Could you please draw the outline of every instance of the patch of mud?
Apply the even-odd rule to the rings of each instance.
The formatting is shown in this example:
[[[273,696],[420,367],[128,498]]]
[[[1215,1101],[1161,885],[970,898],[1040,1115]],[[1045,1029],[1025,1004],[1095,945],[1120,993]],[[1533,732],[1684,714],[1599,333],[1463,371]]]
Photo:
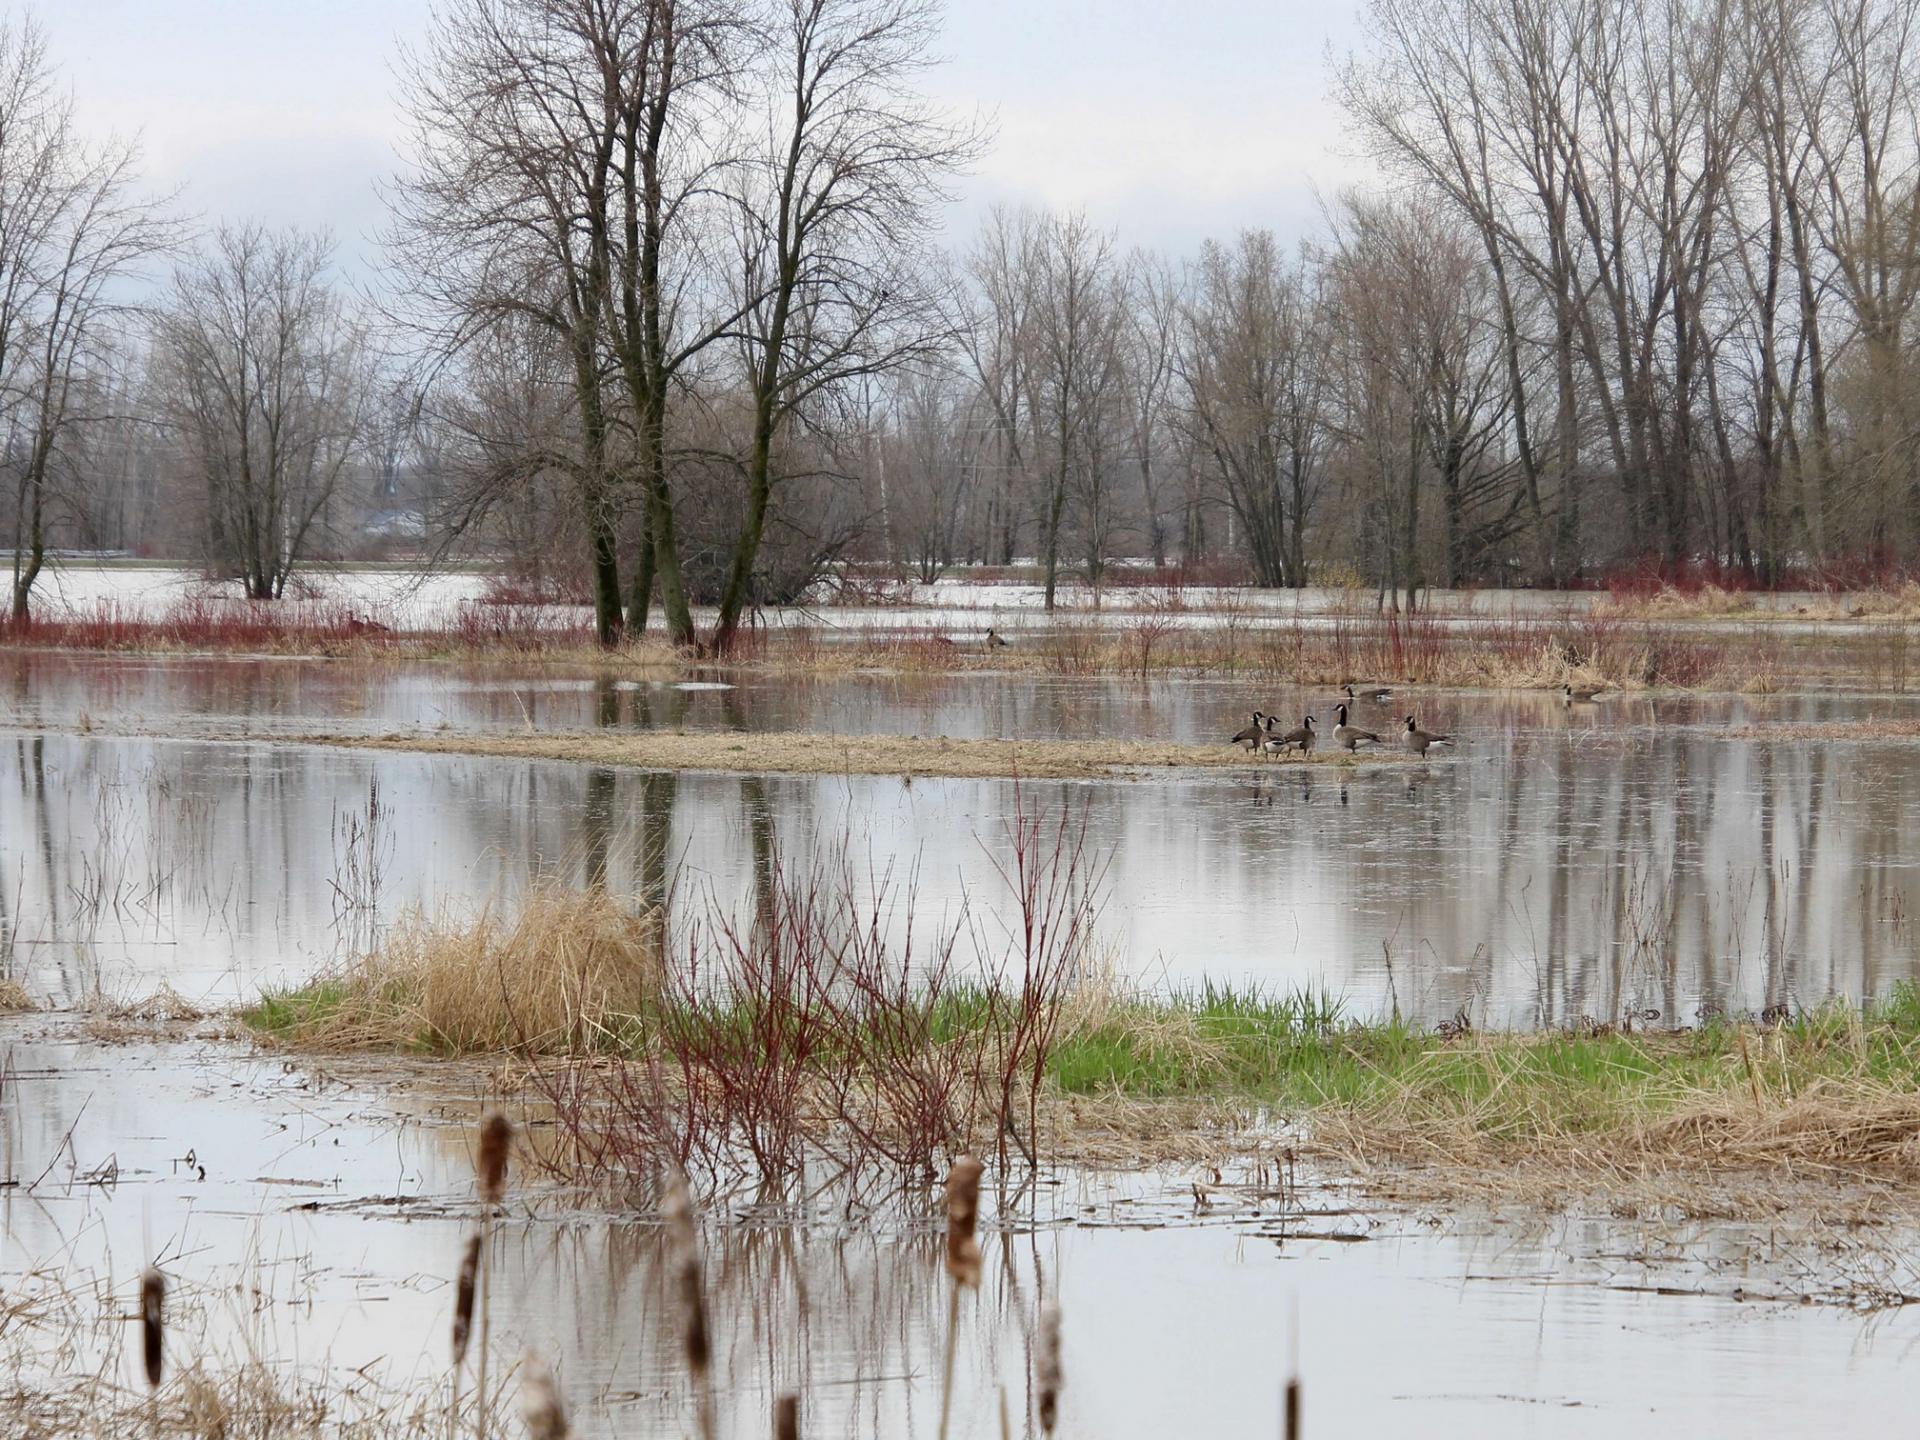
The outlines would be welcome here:
[[[654,770],[749,773],[898,775],[955,778],[1113,779],[1176,770],[1237,768],[1253,772],[1307,765],[1345,768],[1411,762],[1414,757],[1390,750],[1257,759],[1234,747],[1115,740],[1055,741],[810,733],[697,733],[658,731],[616,734],[548,732],[518,734],[401,732],[382,735],[310,734],[285,737],[290,743],[422,753],[553,760]]]

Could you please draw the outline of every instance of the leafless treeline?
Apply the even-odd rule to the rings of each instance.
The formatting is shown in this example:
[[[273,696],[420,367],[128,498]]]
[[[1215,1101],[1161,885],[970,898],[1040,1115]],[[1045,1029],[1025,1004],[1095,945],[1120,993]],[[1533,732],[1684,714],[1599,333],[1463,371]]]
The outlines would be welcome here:
[[[391,289],[410,329],[388,349],[432,352],[427,372],[402,385],[374,357],[366,319],[327,279],[323,241],[232,226],[178,264],[157,323],[119,323],[112,279],[178,238],[128,187],[127,156],[73,142],[30,29],[11,32],[0,75],[59,140],[61,196],[100,195],[16,245],[20,164],[0,176],[0,384],[26,581],[48,513],[83,543],[113,543],[108,530],[186,533],[217,571],[275,595],[303,549],[339,548],[340,510],[420,513],[439,537],[591,597],[606,640],[660,618],[675,641],[726,646],[754,604],[793,598],[844,559],[931,578],[954,564],[1038,562],[1051,597],[1062,575],[1100,582],[1117,557],[1178,561],[1278,587],[1343,579],[1406,595],[1434,583],[1564,583],[1625,562],[1708,560],[1772,582],[1809,569],[1920,560],[1919,378],[1911,368],[1920,281],[1920,0],[1371,0],[1365,47],[1334,71],[1334,91],[1379,169],[1378,185],[1331,199],[1313,238],[1295,247],[1254,229],[1175,258],[1134,250],[1080,214],[1005,209],[942,247],[948,182],[978,153],[981,135],[925,98],[938,0],[450,0],[401,74],[412,140],[389,189]]]
[[[145,188],[133,144],[85,135],[39,28],[29,19],[0,20],[0,496],[0,542],[11,554],[7,621],[25,622],[51,551],[61,545],[167,552],[201,559],[212,574],[239,579],[255,598],[278,597],[301,556],[340,545],[333,507],[355,485],[363,492],[347,508],[359,519],[379,478],[382,385],[368,324],[330,275],[328,239],[245,224],[219,226],[196,246],[172,199]]]
[[[835,479],[854,472],[873,380],[939,348],[947,325],[927,259],[945,179],[972,154],[977,139],[919,95],[937,11],[928,0],[458,0],[441,10],[428,45],[405,66],[414,165],[392,187],[394,252],[422,321],[437,327],[466,465],[456,499],[463,529],[511,517],[533,487],[557,497],[588,558],[587,579],[603,640],[646,627],[656,598],[673,641],[694,643],[693,603],[706,599],[719,610],[708,644],[725,649],[751,603],[787,591],[781,557],[803,585],[858,532],[862,517]]]
[[[1502,579],[1551,584],[1620,561],[1712,559],[1762,580],[1844,558],[1911,563],[1920,549],[1914,310],[1920,291],[1920,3],[1903,0],[1373,0],[1366,51],[1337,69],[1336,91],[1382,171],[1381,191],[1342,197],[1297,256],[1255,231],[1179,265],[1130,255],[1073,216],[995,215],[960,263],[973,304],[958,355],[899,392],[891,553],[930,575],[948,561],[1037,555],[1052,574],[1064,520],[1091,576],[1107,554],[1238,554],[1259,582],[1278,586],[1345,570],[1389,587]]]

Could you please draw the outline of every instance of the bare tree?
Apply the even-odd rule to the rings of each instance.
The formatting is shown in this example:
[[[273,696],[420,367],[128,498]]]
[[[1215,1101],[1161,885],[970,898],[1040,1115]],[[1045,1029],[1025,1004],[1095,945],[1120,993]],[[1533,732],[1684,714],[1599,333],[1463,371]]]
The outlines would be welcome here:
[[[208,560],[218,573],[238,575],[251,599],[276,599],[320,532],[343,475],[357,456],[373,387],[366,331],[327,282],[332,243],[322,235],[248,225],[220,227],[206,250],[176,268],[169,306],[158,320],[157,343],[170,373],[172,419],[206,495]]]
[[[141,193],[135,148],[120,141],[91,145],[75,132],[71,101],[55,92],[56,78],[39,29],[28,22],[0,26],[0,398],[16,463],[10,615],[15,624],[29,620],[33,588],[44,565],[54,488],[76,427],[100,415],[95,405],[109,390],[103,380],[114,363],[112,323],[127,310],[115,286],[172,241],[173,231],[160,202]]]
[[[994,469],[998,481],[982,511],[982,555],[1002,565],[1011,564],[1017,551],[1030,465],[1035,418],[1031,412],[1033,351],[1031,329],[1034,295],[1034,273],[1041,221],[1035,214],[994,208],[963,265],[971,292],[964,297],[965,314],[958,328],[961,346],[996,426]]]
[[[1029,321],[1029,405],[1047,455],[1047,482],[1041,526],[1045,608],[1055,608],[1060,542],[1067,501],[1077,482],[1092,496],[1088,517],[1097,533],[1106,425],[1114,421],[1120,374],[1120,279],[1112,236],[1095,229],[1081,213],[1049,217],[1042,225],[1033,255],[1032,304]]]
[[[1343,367],[1341,428],[1372,499],[1388,590],[1404,583],[1409,607],[1426,576],[1430,550],[1442,584],[1452,586],[1501,566],[1523,519],[1524,484],[1505,442],[1512,411],[1497,296],[1487,265],[1475,242],[1428,198],[1396,202],[1350,195],[1333,218],[1336,246],[1323,261],[1335,310],[1332,347]],[[1438,545],[1425,545],[1434,509],[1422,500],[1429,482],[1437,489]]]
[[[916,91],[912,82],[928,63],[938,10],[929,0],[786,0],[771,50],[776,114],[764,153],[746,166],[736,216],[741,324],[736,336],[753,421],[744,467],[745,507],[720,598],[712,648],[723,651],[731,644],[747,601],[776,480],[776,449],[788,422],[833,388],[930,357],[947,336],[944,309],[930,280],[929,245],[948,180],[978,149],[977,131],[954,123]]]
[[[1178,270],[1161,255],[1137,252],[1129,265],[1129,290],[1125,334],[1125,362],[1122,379],[1133,450],[1139,472],[1149,551],[1156,568],[1166,563],[1168,534],[1166,510],[1162,502],[1161,458],[1170,425],[1181,316],[1185,299]]]
[[[1301,586],[1307,582],[1306,536],[1315,510],[1327,486],[1326,455],[1330,437],[1325,317],[1306,266],[1284,260],[1271,233],[1249,230],[1232,250],[1209,241],[1196,266],[1180,357],[1185,423],[1226,498],[1260,585]]]
[[[575,390],[570,412],[580,443],[563,448],[579,503],[599,639],[609,646],[620,637],[623,601],[619,559],[620,463],[604,377],[606,314],[611,295],[626,118],[619,110],[626,55],[650,29],[654,7],[575,0],[461,0],[440,12],[424,49],[404,60],[405,101],[412,124],[412,165],[388,191],[393,220],[388,239],[420,322],[440,350],[453,355],[499,328],[529,322],[549,329],[562,343]]]

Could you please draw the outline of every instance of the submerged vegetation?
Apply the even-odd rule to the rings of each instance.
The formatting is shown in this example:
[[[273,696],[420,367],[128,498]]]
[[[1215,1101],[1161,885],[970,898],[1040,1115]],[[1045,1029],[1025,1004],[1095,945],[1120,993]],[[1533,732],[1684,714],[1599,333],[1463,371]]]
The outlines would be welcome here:
[[[740,923],[708,912],[681,928],[656,909],[634,916],[606,891],[539,891],[510,923],[492,916],[444,927],[404,922],[377,951],[341,973],[262,1000],[244,1015],[256,1035],[297,1050],[396,1049],[444,1055],[517,1054],[529,1099],[551,1118],[543,1160],[567,1176],[624,1184],[670,1160],[715,1183],[789,1179],[813,1158],[925,1177],[947,1156],[977,1148],[1015,1165],[1058,1159],[1189,1161],[1286,1152],[1331,1158],[1404,1195],[1567,1202],[1605,1187],[1621,1202],[1748,1210],[1789,1182],[1904,1183],[1920,1177],[1920,990],[1905,982],[1881,1001],[1667,1030],[1645,1016],[1542,1033],[1477,1033],[1464,1015],[1435,1029],[1349,1016],[1333,994],[1215,987],[1147,994],[1130,988],[1093,960],[1096,889],[1082,835],[1070,821],[1022,816],[1008,879],[1019,902],[1010,937],[973,921],[916,943],[886,878],[865,901],[844,859],[804,872],[780,869],[756,916]]]

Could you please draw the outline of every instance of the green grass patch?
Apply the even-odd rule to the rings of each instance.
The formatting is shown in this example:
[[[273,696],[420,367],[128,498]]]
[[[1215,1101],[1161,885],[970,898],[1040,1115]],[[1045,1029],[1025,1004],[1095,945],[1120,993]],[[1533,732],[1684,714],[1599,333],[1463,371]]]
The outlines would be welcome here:
[[[1692,1030],[1627,1032],[1608,1028],[1534,1034],[1439,1034],[1399,1021],[1351,1020],[1335,997],[1311,989],[1285,993],[1210,985],[1163,995],[1081,992],[1068,1001],[1044,1067],[1048,1090],[1060,1095],[1135,1100],[1208,1099],[1295,1116],[1332,1113],[1375,1117],[1490,1142],[1533,1144],[1632,1133],[1689,1108],[1729,1099],[1759,1112],[1799,1098],[1849,1090],[1857,1099],[1920,1096],[1920,989],[1906,983],[1865,1008],[1835,1004],[1775,1026],[1721,1020]],[[453,1028],[426,1023],[414,986],[365,976],[329,979],[265,996],[241,1016],[261,1036],[293,1047],[347,1039],[349,1048],[389,1048],[451,1053],[489,1048],[452,1039]],[[546,1051],[657,1059],[672,1052],[667,1037],[697,1030],[749,1068],[760,1061],[756,1048],[793,1050],[804,1019],[752,996],[672,1010],[656,995],[650,1003],[550,1033],[566,1037]],[[871,1031],[815,1045],[808,1062],[823,1072],[852,1063],[853,1054],[901,1056],[1007,1043],[1014,1008],[1006,995],[962,985],[922,1008],[883,1009],[884,1044]],[[460,1033],[492,1036],[499,1049],[497,1026]]]

